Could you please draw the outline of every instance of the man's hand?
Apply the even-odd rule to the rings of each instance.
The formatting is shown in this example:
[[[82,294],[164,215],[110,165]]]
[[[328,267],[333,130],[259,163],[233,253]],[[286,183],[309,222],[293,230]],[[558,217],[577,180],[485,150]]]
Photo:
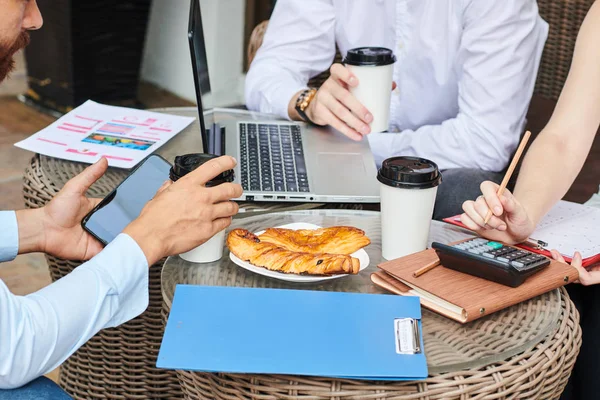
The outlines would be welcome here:
[[[596,265],[591,267],[587,269],[582,266],[582,257],[580,253],[576,252],[573,257],[571,265],[577,269],[579,274],[579,279],[574,283],[580,283],[585,286],[594,285],[600,283],[600,265]],[[552,250],[551,252],[554,260],[561,262],[566,263],[562,255],[556,250]]]
[[[22,210],[17,212],[17,217],[19,228],[19,253],[25,253],[35,251],[40,251],[60,258],[72,260],[88,260],[102,250],[102,245],[81,227],[81,219],[97,205],[100,200],[87,198],[85,194],[89,187],[104,174],[108,166],[107,160],[103,158],[96,163],[88,167],[81,173],[67,182],[63,189],[44,207],[34,210]]]
[[[528,215],[526,210],[512,194],[509,190],[505,190],[502,196],[497,196],[498,185],[490,181],[486,181],[481,184],[482,195],[475,201],[466,201],[463,205],[463,209],[465,213],[461,215],[461,220],[463,224],[483,237],[493,240],[500,241],[509,244],[524,242],[535,229],[535,224]],[[486,215],[491,208],[493,215],[487,224],[484,223]]]
[[[359,83],[357,78],[342,64],[336,63],[330,67],[330,76],[321,86],[305,111],[309,119],[313,122],[320,125],[330,125],[350,138],[358,141],[371,132],[369,124],[373,121],[373,115],[349,92],[349,87],[356,87]],[[299,93],[292,100],[288,108],[295,114],[295,103]],[[395,89],[395,83],[393,83],[391,90]]]
[[[213,236],[230,225],[232,216],[238,213],[238,205],[230,200],[240,197],[243,191],[239,184],[226,183],[210,188],[205,187],[205,183],[223,172],[235,168],[236,160],[226,155],[209,161],[174,183],[165,185],[158,191],[156,196],[143,209],[139,217],[125,228],[124,232],[136,241],[146,256],[149,266],[166,256],[175,255],[188,251],[206,242]]]

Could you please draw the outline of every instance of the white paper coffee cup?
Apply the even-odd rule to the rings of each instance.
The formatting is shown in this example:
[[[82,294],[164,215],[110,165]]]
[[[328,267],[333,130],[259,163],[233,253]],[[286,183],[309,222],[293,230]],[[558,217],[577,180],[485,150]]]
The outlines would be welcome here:
[[[179,255],[181,258],[187,261],[197,263],[207,263],[216,261],[222,258],[225,240],[225,230],[223,230],[201,245],[185,253]]]
[[[391,260],[406,256],[426,249],[431,221],[438,187],[441,182],[442,178],[437,165],[431,161],[415,157],[394,157],[384,161],[378,173],[378,179],[380,183],[382,243],[382,256],[387,260]]]
[[[178,255],[183,259],[190,262],[201,263],[207,263],[216,261],[222,258],[225,239],[225,229],[215,235],[205,243],[185,253]],[[170,178],[174,183],[208,161],[218,157],[215,155],[200,153],[191,153],[193,154],[180,155],[175,158],[173,166],[170,171]],[[217,186],[224,183],[234,181],[234,171],[230,170],[224,172],[205,183],[206,188]]]
[[[366,107],[373,116],[372,122],[370,123],[371,133],[375,133],[387,131],[389,126],[389,119],[393,73],[393,67],[396,59],[391,50],[386,48],[378,47],[362,47],[349,50],[343,62],[346,66],[358,80],[358,85],[350,88],[350,91],[359,102]]]

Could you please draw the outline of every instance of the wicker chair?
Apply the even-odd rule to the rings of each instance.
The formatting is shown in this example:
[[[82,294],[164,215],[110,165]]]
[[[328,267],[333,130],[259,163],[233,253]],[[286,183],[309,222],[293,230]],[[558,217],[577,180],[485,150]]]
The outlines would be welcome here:
[[[578,32],[582,22],[595,0],[538,0],[540,14],[550,25],[549,35],[545,47],[536,84],[535,93],[547,99],[557,100],[567,77]]]

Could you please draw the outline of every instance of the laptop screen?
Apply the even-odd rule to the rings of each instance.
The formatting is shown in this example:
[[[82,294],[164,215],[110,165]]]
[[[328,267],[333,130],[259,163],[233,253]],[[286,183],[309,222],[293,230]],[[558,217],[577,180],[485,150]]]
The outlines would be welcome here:
[[[210,85],[207,60],[204,34],[202,24],[202,19],[200,7],[200,0],[191,0],[188,33],[191,57],[198,109],[198,116],[200,124],[204,152],[217,155],[224,154],[223,143],[224,145],[223,134],[220,128],[213,125],[207,127],[203,115],[204,111],[202,103],[202,94],[210,92]]]

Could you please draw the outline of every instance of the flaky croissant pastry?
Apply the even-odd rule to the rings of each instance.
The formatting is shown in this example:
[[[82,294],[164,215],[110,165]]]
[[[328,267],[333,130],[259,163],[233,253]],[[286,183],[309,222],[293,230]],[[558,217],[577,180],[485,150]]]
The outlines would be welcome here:
[[[291,251],[271,243],[262,242],[256,235],[244,229],[234,229],[228,234],[227,244],[231,252],[239,258],[256,266],[266,268],[270,270],[286,273],[318,275],[353,274],[358,274],[360,267],[360,260],[347,255],[329,254],[315,254]]]
[[[295,230],[280,228],[269,228],[262,234],[259,237],[261,241],[271,243],[292,251],[312,253],[347,254],[351,254],[370,244],[369,238],[365,236],[365,232],[357,228],[344,226],[338,226],[338,227],[322,228],[314,230]]]

